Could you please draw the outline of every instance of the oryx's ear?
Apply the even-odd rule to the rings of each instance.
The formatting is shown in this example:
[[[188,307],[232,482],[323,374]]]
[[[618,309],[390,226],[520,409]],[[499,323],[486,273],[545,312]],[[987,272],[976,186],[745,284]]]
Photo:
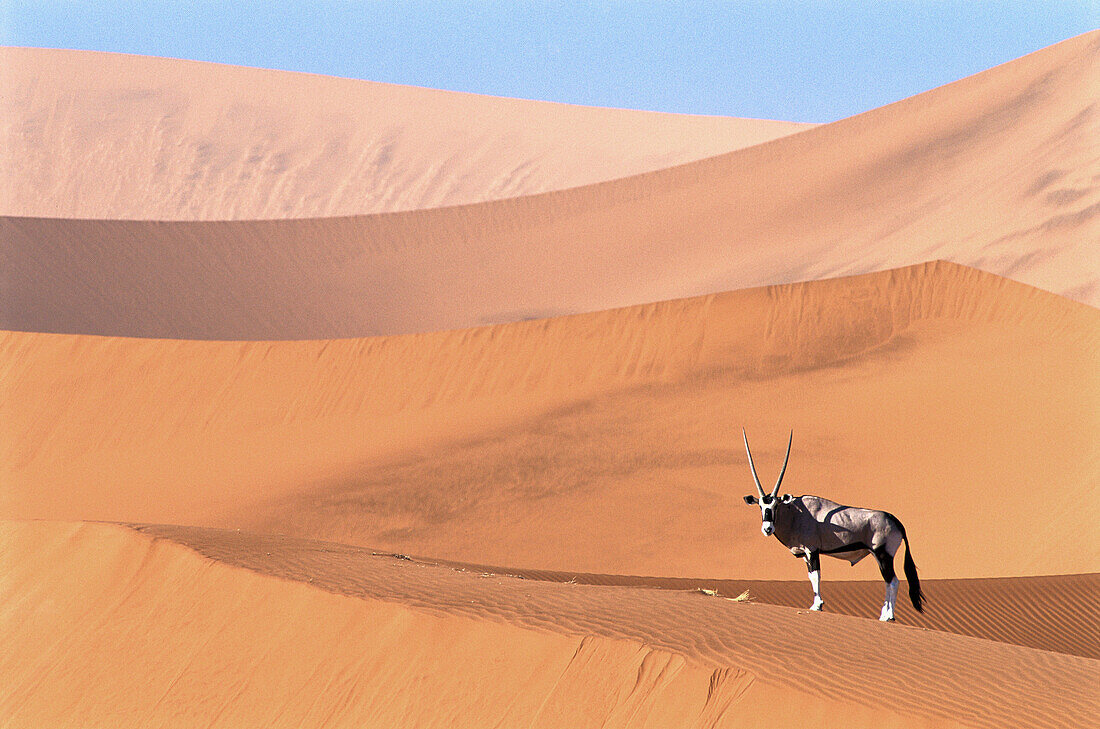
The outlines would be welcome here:
[[[757,503],[757,497],[750,495],[744,497],[745,504],[753,505]]]
[[[782,496],[782,501],[784,504],[788,504],[792,502],[794,498],[791,494],[786,494]]]

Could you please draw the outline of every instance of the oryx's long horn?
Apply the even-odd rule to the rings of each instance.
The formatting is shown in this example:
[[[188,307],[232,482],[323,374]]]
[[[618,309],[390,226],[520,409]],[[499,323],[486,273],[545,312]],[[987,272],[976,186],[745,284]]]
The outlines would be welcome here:
[[[744,428],[743,429],[743,436],[749,463],[755,483],[761,499],[764,497],[764,492],[756,471],[752,458],[751,453]]]
[[[793,441],[793,429],[790,435],[786,454],[783,466],[776,483],[770,495],[774,498],[777,495],[788,464],[791,449],[791,445]]]

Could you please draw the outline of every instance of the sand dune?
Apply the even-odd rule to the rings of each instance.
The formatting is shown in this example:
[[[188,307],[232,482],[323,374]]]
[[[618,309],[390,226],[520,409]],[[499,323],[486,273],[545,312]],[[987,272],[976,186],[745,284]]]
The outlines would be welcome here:
[[[1072,39],[961,81],[849,119],[699,162],[592,186],[455,208],[334,219],[173,223],[5,218],[0,225],[0,260],[8,275],[0,329],[149,337],[236,339],[334,338],[435,330],[623,306],[747,287],[879,270],[943,258],[1022,281],[1096,306],[1100,304],[1100,110],[1100,35],[1099,31]]]
[[[14,621],[0,653],[7,681],[0,689],[0,708],[11,726],[107,724],[121,720],[171,725],[343,725],[431,726],[460,720],[468,725],[714,727],[755,726],[764,715],[772,726],[990,726],[1055,727],[1086,724],[1097,710],[1098,661],[931,631],[672,591],[556,584],[493,578],[373,556],[368,550],[199,530],[176,530],[168,542],[113,525],[6,523],[2,538],[13,578],[0,586]],[[957,681],[959,666],[966,666],[967,681]],[[203,558],[175,541],[216,557]]]
[[[908,625],[1100,660],[1100,618],[1092,606],[1100,596],[1100,573],[1073,575],[962,579],[921,579],[921,583],[929,601],[918,614],[903,597],[896,606],[897,620]],[[813,596],[807,580],[759,580],[611,575],[479,565],[390,553],[392,557],[424,564],[443,566],[484,576],[538,580],[566,584],[597,585],[674,590],[694,592],[709,590],[721,598],[745,600],[806,610]],[[882,580],[829,582],[823,587],[827,612],[861,618],[876,618],[883,598]],[[159,526],[138,526],[147,533],[190,542],[191,527]],[[201,548],[202,553],[217,557],[219,553]],[[252,534],[247,538],[263,542],[263,536]],[[270,537],[280,541],[287,537]]]
[[[1100,540],[1100,247],[1100,31],[884,108],[796,134],[799,125],[581,108],[182,61],[83,52],[1,49],[0,145],[8,168],[0,207],[0,488],[0,724],[7,726],[522,726],[526,727],[1087,726],[1100,712]],[[759,531],[759,512],[740,501],[753,488],[738,431],[748,428],[763,480],[775,478],[790,428],[795,441],[784,489],[892,511],[904,522],[930,603],[922,616],[899,602],[898,625],[875,622],[882,589],[875,566],[822,559],[826,614],[811,613],[804,565]],[[753,597],[741,603],[699,593],[698,587]]]
[[[14,333],[2,337],[5,515],[23,518],[96,519],[233,526],[328,539],[475,563],[607,573],[754,579],[803,578],[804,568],[758,530],[759,513],[739,500],[752,489],[738,429],[748,427],[765,480],[778,468],[789,427],[797,434],[786,486],[793,493],[819,493],[844,503],[890,509],[906,523],[919,564],[930,578],[984,577],[1095,572],[1099,548],[1077,538],[1093,531],[1097,502],[1100,335],[1097,310],[990,274],[943,262],[857,277],[772,287],[556,319],[432,334],[356,340],[281,342],[193,342]],[[875,567],[826,561],[825,579],[874,579]],[[1035,519],[1035,505],[1055,483],[1066,504],[1058,519]],[[975,530],[974,513],[998,514]]]
[[[122,54],[51,49],[5,48],[0,49],[3,91],[0,95],[0,145],[6,165],[1,214],[50,217],[173,220],[211,220],[352,215],[470,203],[571,187],[667,167],[738,149],[814,126],[809,124],[617,110],[482,96],[306,74]]]

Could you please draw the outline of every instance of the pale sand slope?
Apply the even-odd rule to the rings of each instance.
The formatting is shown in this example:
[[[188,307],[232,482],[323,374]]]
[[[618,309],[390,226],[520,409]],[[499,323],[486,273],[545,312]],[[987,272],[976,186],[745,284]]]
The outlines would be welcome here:
[[[1033,288],[955,264],[939,263],[849,278],[763,288],[569,317],[442,333],[358,340],[283,342],[198,342],[8,333],[0,339],[4,397],[0,399],[5,517],[159,522],[238,527],[300,535],[481,564],[640,575],[804,579],[805,567],[759,531],[759,511],[740,500],[753,490],[739,430],[747,426],[763,480],[775,479],[790,427],[796,436],[785,488],[894,512],[908,529],[917,564],[930,579],[1100,572],[1097,518],[1100,489],[1100,311]],[[877,578],[875,565],[824,560],[824,580]]]
[[[734,150],[814,126],[809,124],[594,108],[457,93],[340,78],[134,55],[54,49],[0,48],[0,145],[5,163],[5,185],[0,214],[54,217],[191,220],[301,217],[362,214],[477,202],[576,186],[657,169]]]
[[[878,270],[943,258],[1009,277],[1085,302],[1100,306],[1100,78],[1100,31],[1072,39],[983,73],[874,111],[740,151],[661,171],[582,188],[455,208],[335,219],[170,223],[7,218],[0,221],[0,262],[7,275],[0,329],[154,337],[234,339],[332,338],[432,330],[606,308],[760,285]]]
[[[1100,661],[896,625],[669,591],[557,584],[493,578],[373,556],[366,550],[191,530],[169,530],[172,538],[215,558],[203,557],[179,544],[112,525],[7,522],[0,538],[10,578],[0,585],[6,636],[0,648],[0,713],[8,726],[109,726],[120,721],[168,726],[580,726],[643,727],[838,726],[1084,726],[1097,714]]]

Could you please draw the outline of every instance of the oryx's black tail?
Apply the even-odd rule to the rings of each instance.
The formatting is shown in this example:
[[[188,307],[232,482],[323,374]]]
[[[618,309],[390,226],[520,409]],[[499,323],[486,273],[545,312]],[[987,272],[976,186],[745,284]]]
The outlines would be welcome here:
[[[911,549],[903,526],[902,531],[906,548],[906,552],[904,560],[904,571],[908,586],[908,590],[911,601],[914,607],[919,613],[923,613],[923,603],[925,599],[921,590],[917,569],[911,553]]]

